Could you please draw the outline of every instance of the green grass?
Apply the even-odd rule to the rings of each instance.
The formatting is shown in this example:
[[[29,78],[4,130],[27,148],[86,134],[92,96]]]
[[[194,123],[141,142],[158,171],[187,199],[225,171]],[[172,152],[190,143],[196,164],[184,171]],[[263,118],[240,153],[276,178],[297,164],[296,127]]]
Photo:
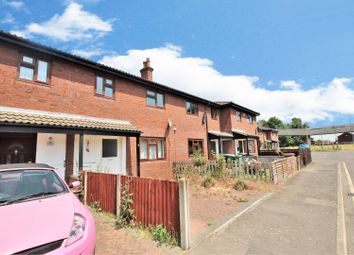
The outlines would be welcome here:
[[[313,145],[311,146],[311,150],[312,152],[323,151],[336,151],[340,150],[345,151],[354,151],[354,144],[348,144],[344,145],[337,145],[339,146],[327,145],[322,146],[320,145]]]
[[[339,146],[327,145],[322,146],[320,145],[312,145],[311,147],[311,151],[314,152],[318,152],[323,151],[327,152],[332,151],[354,151],[354,144],[347,144],[343,145],[337,145]],[[292,147],[283,147],[286,149],[296,149],[299,147],[295,146],[290,146]]]

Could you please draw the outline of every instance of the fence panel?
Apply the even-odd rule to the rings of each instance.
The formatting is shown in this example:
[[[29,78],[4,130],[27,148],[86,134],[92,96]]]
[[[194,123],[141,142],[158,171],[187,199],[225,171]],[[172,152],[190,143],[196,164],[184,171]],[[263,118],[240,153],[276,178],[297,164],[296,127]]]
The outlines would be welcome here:
[[[145,227],[153,225],[163,224],[172,234],[172,232],[176,233],[178,238],[180,233],[179,197],[179,183],[174,181],[147,179],[143,178],[128,176],[120,176],[121,184],[121,193],[125,184],[129,185],[129,189],[133,197],[133,207],[137,221]],[[86,171],[86,175],[87,180],[86,182],[87,186],[85,187],[87,196],[86,199],[88,205],[92,205],[96,202],[98,202],[102,210],[116,215],[116,198],[117,176],[114,174],[98,173]]]
[[[171,232],[180,233],[179,197],[179,185],[177,181],[157,180],[126,176],[121,176],[122,190],[125,185],[129,185],[130,192],[133,194],[133,208],[135,212],[137,222],[138,222],[144,226],[163,224]]]
[[[116,195],[117,175],[111,174],[99,173],[91,172],[87,172],[86,176],[87,178],[87,205],[91,205],[96,202],[98,202],[102,210],[109,213],[116,214]]]

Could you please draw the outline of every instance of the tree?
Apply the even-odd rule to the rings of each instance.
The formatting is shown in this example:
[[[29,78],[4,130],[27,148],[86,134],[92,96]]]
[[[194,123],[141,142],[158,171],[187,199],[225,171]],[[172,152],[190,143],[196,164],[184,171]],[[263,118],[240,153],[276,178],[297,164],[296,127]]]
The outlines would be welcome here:
[[[257,124],[261,127],[265,127],[277,129],[301,128],[309,128],[309,127],[308,123],[303,123],[301,118],[292,118],[291,122],[289,123],[283,123],[279,118],[275,117],[272,117],[267,120],[260,120]],[[306,143],[306,136],[281,136],[279,140],[281,146],[298,146],[299,144]]]
[[[266,127],[276,129],[284,129],[285,127],[284,123],[278,118],[276,117],[272,117],[267,120],[260,120],[258,123],[259,126],[262,127]]]

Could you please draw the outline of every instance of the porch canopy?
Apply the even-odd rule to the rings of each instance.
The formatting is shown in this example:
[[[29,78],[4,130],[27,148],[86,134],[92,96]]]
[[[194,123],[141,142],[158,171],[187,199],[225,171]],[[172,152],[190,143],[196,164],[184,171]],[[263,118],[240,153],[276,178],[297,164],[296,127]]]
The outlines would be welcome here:
[[[233,138],[233,134],[232,133],[217,131],[208,131],[208,133],[209,139],[213,139],[226,138]]]
[[[244,130],[232,129],[233,137],[236,139],[249,139],[249,138],[254,139],[258,139],[260,138],[256,135],[251,135],[249,134],[245,131]]]
[[[246,141],[246,145],[247,155],[250,155],[249,146],[249,142],[248,144],[249,139],[252,139],[259,140],[259,137],[256,135],[251,135],[246,132],[247,131],[236,129],[232,129],[232,131],[234,139],[245,139]]]
[[[133,125],[128,121],[94,117],[83,115],[68,114],[64,113],[43,111],[26,109],[0,106],[0,132],[27,133],[52,133],[75,134],[80,134],[79,151],[79,168],[82,169],[83,163],[83,134],[92,135],[123,136],[137,138],[137,171],[139,175],[140,150],[139,149],[139,139],[141,132],[138,128]]]

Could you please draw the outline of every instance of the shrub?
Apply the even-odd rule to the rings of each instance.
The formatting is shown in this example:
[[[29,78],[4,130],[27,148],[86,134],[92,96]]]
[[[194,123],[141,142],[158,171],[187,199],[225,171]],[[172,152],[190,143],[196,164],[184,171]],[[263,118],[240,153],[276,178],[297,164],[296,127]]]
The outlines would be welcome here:
[[[218,154],[218,155],[214,153],[213,155],[213,159],[214,157],[216,161],[216,167],[215,171],[211,172],[211,175],[216,178],[223,178],[225,176],[226,172],[226,162],[225,158],[222,154]]]
[[[205,165],[206,164],[206,160],[205,159],[200,151],[195,151],[192,155],[192,161],[194,166],[196,167],[200,167]]]
[[[215,185],[215,181],[211,176],[207,176],[202,183],[202,186],[206,188],[210,188],[214,186]]]
[[[149,229],[149,231],[152,235],[154,241],[158,242],[159,245],[165,244],[172,245],[178,245],[178,243],[177,239],[175,235],[170,234],[164,225],[160,224],[161,225],[151,226]]]
[[[134,195],[130,192],[129,186],[129,183],[127,182],[124,186],[121,196],[121,200],[120,211],[119,217],[116,222],[116,227],[119,228],[129,227],[133,225],[135,221],[135,216],[133,206],[133,200],[132,196]]]
[[[240,191],[247,190],[248,188],[247,184],[243,181],[239,180],[237,180],[234,186],[234,189],[238,191]]]

